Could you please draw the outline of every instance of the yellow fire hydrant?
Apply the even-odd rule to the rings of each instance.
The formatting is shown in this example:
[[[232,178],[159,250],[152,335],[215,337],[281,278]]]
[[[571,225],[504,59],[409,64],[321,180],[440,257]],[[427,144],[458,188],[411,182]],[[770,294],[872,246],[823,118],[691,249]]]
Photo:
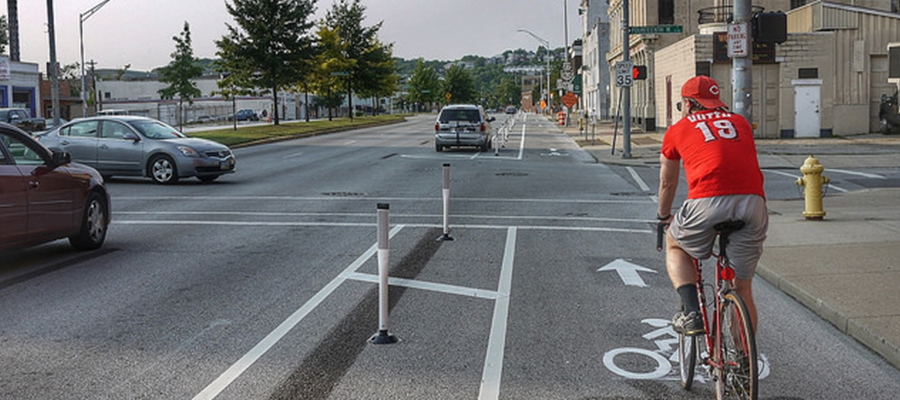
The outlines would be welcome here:
[[[800,170],[804,176],[797,179],[796,184],[804,187],[805,205],[804,217],[809,220],[822,220],[826,214],[823,208],[823,187],[830,182],[830,179],[822,175],[824,168],[814,156],[810,155],[805,161]]]

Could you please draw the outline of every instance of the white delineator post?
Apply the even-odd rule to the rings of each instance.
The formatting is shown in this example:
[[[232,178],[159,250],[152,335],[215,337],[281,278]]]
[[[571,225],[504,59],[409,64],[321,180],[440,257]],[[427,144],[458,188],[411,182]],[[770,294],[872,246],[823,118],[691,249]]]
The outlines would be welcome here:
[[[389,261],[389,232],[390,228],[389,217],[389,204],[379,203],[377,206],[377,248],[379,279],[379,331],[368,340],[374,344],[387,344],[396,343],[398,340],[395,336],[389,333],[388,327],[389,319],[388,276],[390,264]]]
[[[443,235],[437,240],[442,241],[450,241],[454,240],[449,234],[449,211],[450,189],[450,164],[446,162],[443,166]]]

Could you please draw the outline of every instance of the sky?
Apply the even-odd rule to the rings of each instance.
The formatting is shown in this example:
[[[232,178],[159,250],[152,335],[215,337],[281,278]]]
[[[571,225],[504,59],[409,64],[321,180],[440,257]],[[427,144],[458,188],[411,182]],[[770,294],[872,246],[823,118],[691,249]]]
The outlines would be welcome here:
[[[517,30],[525,29],[550,42],[552,48],[562,47],[566,40],[566,19],[568,19],[568,43],[581,36],[581,25],[577,10],[581,0],[362,0],[361,4],[366,7],[365,27],[384,22],[378,36],[383,43],[393,43],[394,56],[410,59],[422,57],[428,60],[455,60],[467,55],[492,56],[516,49],[536,50],[541,43],[532,36]],[[225,6],[226,0],[111,0],[83,23],[85,61],[95,60],[98,68],[122,68],[130,64],[129,70],[146,71],[167,65],[175,48],[173,37],[181,33],[185,20],[190,24],[194,55],[198,58],[215,58],[215,41],[227,33],[226,24],[235,25]],[[18,0],[21,62],[36,63],[43,72],[50,58],[49,46],[47,0]],[[79,15],[100,4],[103,0],[54,0],[53,4],[57,60],[62,65],[80,62]],[[314,20],[321,20],[336,0],[318,0]],[[7,15],[6,1],[0,1],[0,14]]]

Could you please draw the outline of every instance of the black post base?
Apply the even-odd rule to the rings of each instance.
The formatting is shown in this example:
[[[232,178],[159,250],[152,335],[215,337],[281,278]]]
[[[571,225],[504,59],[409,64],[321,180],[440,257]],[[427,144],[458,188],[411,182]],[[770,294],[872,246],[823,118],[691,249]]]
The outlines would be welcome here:
[[[370,343],[375,344],[391,344],[399,342],[399,338],[398,338],[387,331],[381,330],[373,335],[369,340]]]

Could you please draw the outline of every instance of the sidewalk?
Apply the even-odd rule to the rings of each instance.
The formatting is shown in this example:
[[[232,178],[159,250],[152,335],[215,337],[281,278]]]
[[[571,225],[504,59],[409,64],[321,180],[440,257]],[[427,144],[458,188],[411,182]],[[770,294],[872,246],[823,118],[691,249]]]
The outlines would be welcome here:
[[[759,276],[803,304],[846,334],[872,349],[896,367],[900,367],[900,261],[900,188],[881,188],[829,195],[824,199],[825,219],[821,221],[807,221],[801,216],[805,206],[802,200],[769,200],[770,225],[764,254],[757,271]],[[843,138],[756,140],[761,168],[767,169],[790,169],[800,176],[799,167],[810,154],[816,155],[827,169],[833,168],[900,167],[900,137],[872,134]],[[616,154],[611,154],[614,126],[611,122],[597,125],[593,136],[589,128],[587,136],[575,126],[560,129],[575,140],[601,163],[614,165],[639,166],[657,165],[663,132],[642,132],[634,129],[631,138],[631,158],[623,158],[621,124],[616,139]]]

